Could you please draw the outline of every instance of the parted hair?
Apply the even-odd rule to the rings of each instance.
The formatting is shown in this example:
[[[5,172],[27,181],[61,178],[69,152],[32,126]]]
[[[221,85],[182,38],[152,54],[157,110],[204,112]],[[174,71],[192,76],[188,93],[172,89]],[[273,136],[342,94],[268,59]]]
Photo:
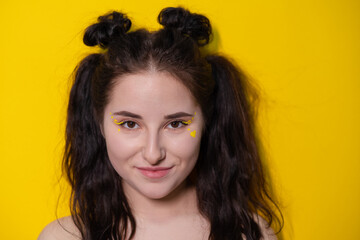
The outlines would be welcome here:
[[[169,7],[162,10],[158,17],[158,21],[163,27],[157,31],[142,29],[131,31],[131,21],[125,14],[115,11],[99,17],[97,22],[87,28],[82,41],[88,46],[98,46],[102,48],[96,53],[90,54],[81,61],[74,71],[74,80],[69,97],[66,128],[66,142],[63,163],[64,172],[72,188],[70,203],[71,215],[84,240],[115,240],[132,239],[136,231],[136,222],[121,184],[121,178],[111,165],[106,149],[105,140],[101,132],[105,107],[109,101],[111,91],[114,86],[116,78],[122,75],[151,70],[168,72],[181,81],[190,91],[201,108],[204,116],[205,124],[202,136],[199,157],[194,170],[192,180],[196,188],[199,211],[211,223],[209,239],[216,240],[261,239],[262,234],[255,216],[260,215],[271,225],[282,226],[281,212],[270,195],[259,151],[259,142],[256,136],[255,117],[252,103],[256,95],[243,71],[224,56],[206,51],[202,48],[210,42],[212,34],[211,24],[206,16],[192,13],[182,7],[174,8]]]

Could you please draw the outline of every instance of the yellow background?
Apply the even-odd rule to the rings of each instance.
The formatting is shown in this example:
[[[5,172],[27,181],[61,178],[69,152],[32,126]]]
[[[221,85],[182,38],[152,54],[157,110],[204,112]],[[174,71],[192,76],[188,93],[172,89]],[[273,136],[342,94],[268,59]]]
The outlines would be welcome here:
[[[62,151],[66,101],[69,85],[69,76],[77,62],[92,50],[84,46],[81,41],[83,30],[100,15],[112,9],[122,10],[132,18],[135,27],[142,26],[155,29],[159,27],[155,20],[162,7],[182,5],[194,11],[208,15],[214,27],[216,43],[220,51],[233,57],[258,83],[262,89],[262,100],[260,119],[262,134],[276,191],[282,200],[282,206],[285,217],[284,239],[360,239],[360,129],[360,99],[358,95],[360,88],[360,1],[346,0],[341,1],[325,0],[220,1],[216,0],[158,1],[85,0],[81,1],[18,1],[2,0],[0,6],[0,163],[0,239],[35,239],[43,227],[55,218],[56,207],[59,192],[63,192],[59,202],[58,216],[67,215],[66,204],[67,193],[63,184],[58,185],[60,156]]]

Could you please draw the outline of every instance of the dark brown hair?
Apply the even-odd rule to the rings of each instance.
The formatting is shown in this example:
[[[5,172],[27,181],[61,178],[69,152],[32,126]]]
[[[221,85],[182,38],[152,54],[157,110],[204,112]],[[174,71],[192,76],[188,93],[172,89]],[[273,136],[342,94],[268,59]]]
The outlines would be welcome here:
[[[110,13],[98,18],[98,22],[88,27],[84,36],[84,43],[89,46],[99,46],[104,49],[98,53],[89,55],[81,61],[75,72],[75,80],[70,93],[66,131],[66,146],[63,165],[72,189],[71,202],[72,217],[84,240],[113,239],[131,239],[136,231],[136,223],[121,185],[121,178],[111,165],[106,151],[105,140],[100,131],[105,107],[108,102],[115,78],[122,75],[152,69],[169,72],[178,78],[191,92],[201,107],[205,120],[205,127],[201,142],[200,154],[195,169],[195,182],[200,212],[207,218],[211,225],[209,240],[236,240],[244,237],[248,240],[261,238],[261,232],[254,216],[259,213],[271,224],[274,219],[281,224],[283,220],[277,216],[273,209],[279,210],[269,195],[263,172],[258,145],[255,134],[254,118],[251,110],[249,84],[245,75],[226,58],[215,54],[205,54],[200,49],[209,42],[212,31],[209,20],[205,16],[192,13],[182,8],[164,8],[157,19],[164,28],[153,32],[142,29],[130,32],[131,22],[124,14],[117,12]]]

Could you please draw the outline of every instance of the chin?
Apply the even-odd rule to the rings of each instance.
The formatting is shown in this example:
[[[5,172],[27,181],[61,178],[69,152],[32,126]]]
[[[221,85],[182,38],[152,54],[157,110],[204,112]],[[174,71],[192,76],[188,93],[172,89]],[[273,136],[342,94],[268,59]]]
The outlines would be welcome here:
[[[144,189],[141,193],[147,198],[157,200],[163,199],[167,197],[173,193],[174,191],[174,189],[166,189],[162,188],[160,189]]]
[[[149,199],[158,200],[166,198],[169,194],[167,193],[158,193],[154,192],[156,193],[147,193],[143,195]]]

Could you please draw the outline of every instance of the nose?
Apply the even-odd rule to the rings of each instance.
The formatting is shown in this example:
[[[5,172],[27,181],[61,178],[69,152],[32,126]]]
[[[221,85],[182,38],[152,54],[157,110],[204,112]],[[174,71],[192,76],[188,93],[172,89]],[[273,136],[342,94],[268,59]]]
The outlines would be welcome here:
[[[160,137],[158,133],[149,133],[145,142],[145,145],[143,149],[143,157],[148,163],[152,165],[156,165],[160,163],[165,158],[166,152],[165,154],[165,150],[162,145],[161,147]]]

